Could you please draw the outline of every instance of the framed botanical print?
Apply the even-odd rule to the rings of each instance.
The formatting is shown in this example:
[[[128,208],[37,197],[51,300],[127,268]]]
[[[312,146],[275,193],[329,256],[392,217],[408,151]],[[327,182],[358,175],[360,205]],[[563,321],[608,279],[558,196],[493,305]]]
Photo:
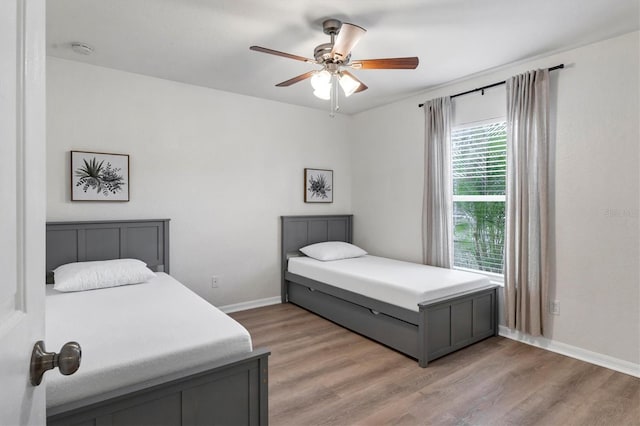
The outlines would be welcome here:
[[[78,151],[71,151],[71,201],[129,201],[129,155]]]
[[[333,171],[331,170],[304,168],[304,201],[307,203],[333,203]]]

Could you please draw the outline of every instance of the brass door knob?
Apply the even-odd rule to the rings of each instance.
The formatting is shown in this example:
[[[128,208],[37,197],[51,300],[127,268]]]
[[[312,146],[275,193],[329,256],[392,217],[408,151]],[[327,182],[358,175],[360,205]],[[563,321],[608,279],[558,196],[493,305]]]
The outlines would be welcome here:
[[[70,375],[76,372],[80,366],[81,358],[81,346],[76,342],[68,342],[62,347],[59,353],[51,352],[46,352],[45,346],[43,341],[38,341],[34,346],[32,353],[30,369],[30,378],[32,386],[38,386],[41,382],[45,372],[54,368],[58,367],[62,375]]]

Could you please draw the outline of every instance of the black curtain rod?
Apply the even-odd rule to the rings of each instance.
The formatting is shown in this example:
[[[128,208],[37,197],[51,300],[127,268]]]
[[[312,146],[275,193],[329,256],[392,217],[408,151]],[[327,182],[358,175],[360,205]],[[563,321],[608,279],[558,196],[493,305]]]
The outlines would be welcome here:
[[[506,84],[506,81],[501,81],[496,83],[495,83],[478,88],[459,93],[450,96],[450,98],[453,98],[461,96],[479,91],[483,91],[486,89],[492,88],[501,85]],[[555,66],[548,69],[550,71],[552,71],[564,68],[564,64],[560,64]],[[424,106],[424,103],[422,103],[417,106],[420,108]]]

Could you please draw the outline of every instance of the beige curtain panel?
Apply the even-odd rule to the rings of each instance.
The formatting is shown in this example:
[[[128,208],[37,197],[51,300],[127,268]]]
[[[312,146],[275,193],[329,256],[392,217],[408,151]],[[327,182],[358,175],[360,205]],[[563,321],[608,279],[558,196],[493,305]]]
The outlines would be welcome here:
[[[511,78],[506,81],[507,103],[507,177],[506,200],[505,281],[505,316],[508,327],[536,336],[544,335],[544,325],[548,310],[548,183],[549,107],[549,70],[535,70]]]
[[[450,123],[451,117],[451,104],[450,97],[442,97],[425,102],[424,106],[425,116],[425,164],[422,225],[423,259],[424,264],[447,268],[451,268],[452,264],[453,233],[452,200]]]

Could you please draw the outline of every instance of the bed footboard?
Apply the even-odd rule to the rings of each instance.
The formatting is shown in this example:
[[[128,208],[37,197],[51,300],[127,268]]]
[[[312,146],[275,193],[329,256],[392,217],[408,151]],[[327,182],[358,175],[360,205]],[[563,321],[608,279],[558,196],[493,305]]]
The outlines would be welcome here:
[[[425,303],[419,305],[420,314],[419,329],[419,355],[418,360],[421,367],[426,367],[428,362],[489,337],[498,334],[497,286],[490,286],[484,289],[471,291],[459,294],[452,297],[439,299]]]
[[[268,357],[270,353],[265,350],[255,350],[250,354],[207,369],[162,379],[167,381],[135,385],[127,389],[121,389],[106,395],[47,409],[47,424],[51,426],[72,425],[99,425],[117,426],[151,424],[156,425],[208,425],[223,424],[268,425]]]

